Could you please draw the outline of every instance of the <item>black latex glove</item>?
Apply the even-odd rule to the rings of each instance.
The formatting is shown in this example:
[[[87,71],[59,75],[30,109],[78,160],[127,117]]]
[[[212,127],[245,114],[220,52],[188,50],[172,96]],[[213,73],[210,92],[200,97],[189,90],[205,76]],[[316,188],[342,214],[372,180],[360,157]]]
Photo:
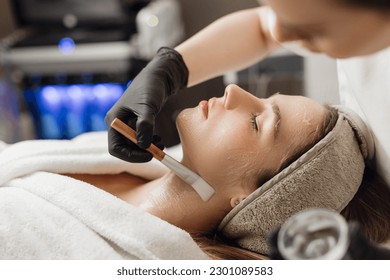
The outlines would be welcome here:
[[[159,50],[156,55],[141,72],[137,75],[128,88],[107,114],[105,120],[108,127],[108,142],[110,154],[123,160],[131,162],[145,162],[152,159],[152,155],[144,149],[150,146],[152,142],[161,148],[163,147],[157,138],[153,136],[155,120],[156,116],[164,105],[169,96],[176,93],[187,85],[188,77],[188,70],[181,55],[176,51],[172,49],[163,47]],[[111,123],[116,116],[118,118],[135,129],[137,134],[138,146],[128,140],[116,131],[110,127]]]

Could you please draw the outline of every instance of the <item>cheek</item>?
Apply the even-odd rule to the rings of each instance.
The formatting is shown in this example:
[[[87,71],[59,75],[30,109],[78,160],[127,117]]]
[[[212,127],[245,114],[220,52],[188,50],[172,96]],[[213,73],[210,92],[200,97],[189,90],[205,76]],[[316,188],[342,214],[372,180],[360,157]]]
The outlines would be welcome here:
[[[248,138],[242,131],[233,129],[228,126],[224,126],[220,124],[212,127],[208,126],[200,127],[199,132],[199,142],[197,146],[199,154],[202,155],[198,163],[200,168],[207,172],[207,170],[214,170],[214,172],[218,172],[218,170],[228,168],[234,164],[234,159],[238,156],[247,154],[246,146],[247,147],[246,143]]]
[[[221,160],[229,158],[237,154],[245,153],[248,147],[252,145],[251,140],[252,138],[250,124],[250,118],[248,114],[248,119],[243,118],[241,115],[227,114],[209,121],[203,125],[200,126],[201,133],[204,137],[207,144],[207,148],[212,154],[217,155]]]
[[[233,119],[229,120],[228,118],[211,121],[199,121],[194,115],[188,114],[178,116],[178,126],[183,148],[183,162],[188,166],[198,173],[211,184],[217,185],[224,184],[239,179],[243,163],[248,162],[250,151],[249,147],[253,146],[248,141],[248,130],[240,123]]]
[[[230,115],[226,115],[220,114],[211,118],[206,120],[197,112],[197,108],[182,110],[177,119],[177,125],[182,145],[189,149],[184,152],[193,152],[202,153],[200,152],[210,153],[210,156],[217,153],[227,150],[234,150],[246,146],[244,141],[248,141],[249,125],[250,125],[249,118],[246,124],[243,119],[232,114]]]
[[[187,145],[191,147],[192,146],[197,134],[197,128],[196,123],[199,123],[199,118],[196,111],[198,109],[194,108],[190,108],[192,109],[186,109],[182,111],[181,111],[176,120],[176,124],[180,138],[181,143]]]

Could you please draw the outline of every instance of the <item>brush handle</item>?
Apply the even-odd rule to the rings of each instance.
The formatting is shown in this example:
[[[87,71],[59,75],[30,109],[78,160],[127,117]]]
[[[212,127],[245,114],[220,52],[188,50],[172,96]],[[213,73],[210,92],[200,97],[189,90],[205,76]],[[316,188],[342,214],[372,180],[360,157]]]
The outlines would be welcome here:
[[[111,122],[111,127],[136,144],[137,144],[137,140],[136,133],[132,128],[117,118],[116,118]],[[151,144],[146,150],[150,152],[157,160],[161,161],[165,158],[165,153],[163,151],[153,144]]]

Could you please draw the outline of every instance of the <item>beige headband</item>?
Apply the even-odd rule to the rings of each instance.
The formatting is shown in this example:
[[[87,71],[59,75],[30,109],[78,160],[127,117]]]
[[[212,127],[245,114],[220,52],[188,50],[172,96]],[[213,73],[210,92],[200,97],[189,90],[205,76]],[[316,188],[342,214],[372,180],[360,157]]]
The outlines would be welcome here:
[[[339,212],[348,204],[357,191],[361,183],[365,166],[365,159],[371,158],[374,152],[374,147],[372,137],[362,120],[354,113],[342,107],[337,107],[339,116],[334,128],[312,148],[291,164],[259,188],[233,209],[222,221],[218,229],[224,236],[235,241],[241,247],[263,254],[268,254],[267,237],[271,231],[279,227],[290,217],[301,210],[309,208],[323,208],[332,209]]]

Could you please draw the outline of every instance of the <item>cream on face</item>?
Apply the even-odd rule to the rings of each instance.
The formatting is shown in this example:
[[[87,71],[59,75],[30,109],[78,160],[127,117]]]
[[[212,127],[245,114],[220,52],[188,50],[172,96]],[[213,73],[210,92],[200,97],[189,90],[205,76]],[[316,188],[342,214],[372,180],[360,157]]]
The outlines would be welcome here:
[[[177,118],[177,124],[183,148],[183,163],[199,174],[215,188],[222,188],[226,191],[232,191],[244,182],[248,185],[254,184],[255,175],[259,170],[274,171],[278,169],[284,160],[289,154],[305,144],[313,138],[324,119],[326,110],[322,105],[310,99],[300,96],[275,95],[266,99],[259,99],[235,85],[231,85],[226,88],[224,96],[219,98],[213,98],[207,101],[201,101],[197,107],[182,111]],[[248,194],[254,190],[248,189]]]
[[[151,181],[142,187],[148,195],[142,194],[142,199],[138,205],[153,214],[179,227],[192,232],[200,232],[214,230],[226,214],[240,201],[254,191],[258,177],[259,170],[277,170],[285,159],[292,151],[299,150],[315,137],[317,131],[325,119],[326,109],[321,105],[307,98],[300,96],[275,95],[266,99],[259,99],[235,85],[231,85],[226,88],[224,96],[219,98],[213,98],[207,101],[201,101],[197,107],[182,111],[177,118],[177,126],[180,134],[183,150],[183,163],[197,173],[211,185],[216,191],[212,198],[206,202],[202,201],[196,193],[173,173],[168,173],[160,179]]]

